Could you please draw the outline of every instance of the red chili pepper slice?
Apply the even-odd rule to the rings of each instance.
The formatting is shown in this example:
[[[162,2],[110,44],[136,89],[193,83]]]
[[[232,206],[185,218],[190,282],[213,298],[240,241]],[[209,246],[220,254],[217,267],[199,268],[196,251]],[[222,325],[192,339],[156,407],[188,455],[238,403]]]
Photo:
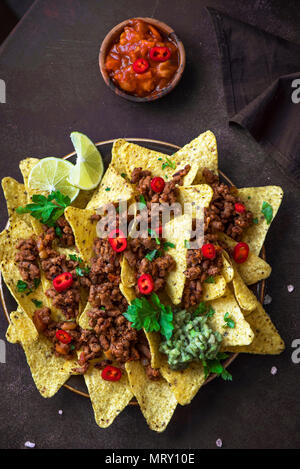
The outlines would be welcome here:
[[[164,62],[170,59],[171,55],[171,50],[167,47],[159,47],[157,46],[152,48],[151,47],[149,55],[152,60],[159,62]]]
[[[149,63],[146,59],[142,58],[138,58],[133,64],[133,68],[136,73],[141,74],[147,71],[149,67]]]
[[[210,243],[209,243],[202,245],[201,251],[204,257],[210,259],[214,259],[216,255],[216,249],[214,245]]]
[[[162,236],[162,225],[158,225],[160,226],[156,228],[155,229],[156,234],[160,237]]]
[[[102,379],[106,380],[107,381],[117,381],[121,379],[122,375],[122,373],[120,369],[116,367],[109,365],[103,369],[101,373]]]
[[[56,291],[59,292],[63,291],[67,289],[72,285],[73,281],[73,277],[71,273],[69,272],[63,272],[63,273],[57,276],[53,279],[53,285]]]
[[[249,248],[248,244],[243,242],[240,242],[236,244],[236,245],[233,252],[233,257],[236,263],[240,264],[245,262],[247,260],[249,253]]]
[[[154,282],[152,276],[149,274],[142,274],[138,279],[138,286],[140,293],[145,294],[143,295],[148,295],[153,291],[154,287]]]
[[[72,339],[71,335],[67,332],[63,330],[57,330],[56,333],[56,338],[61,342],[64,344],[68,344],[70,343]]]
[[[236,203],[235,206],[235,211],[238,213],[244,213],[246,210],[245,206],[241,203]]]
[[[121,230],[117,229],[112,231],[109,235],[108,240],[112,248],[115,252],[119,253],[125,250],[127,246],[127,240],[124,234]]]
[[[154,177],[151,181],[151,188],[154,192],[159,193],[160,193],[164,190],[165,184],[165,182],[163,178],[159,177]]]

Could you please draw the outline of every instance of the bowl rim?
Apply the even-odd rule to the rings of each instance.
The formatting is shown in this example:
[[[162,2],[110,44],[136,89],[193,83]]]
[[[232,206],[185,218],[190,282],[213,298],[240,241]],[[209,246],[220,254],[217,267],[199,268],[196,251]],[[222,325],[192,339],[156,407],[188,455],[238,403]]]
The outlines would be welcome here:
[[[100,71],[106,85],[119,96],[130,101],[137,102],[152,102],[164,96],[173,90],[179,82],[183,74],[186,63],[186,56],[185,49],[182,42],[174,30],[170,26],[163,22],[154,18],[144,17],[134,17],[125,20],[113,27],[106,35],[101,44],[98,58]],[[113,41],[127,24],[134,19],[142,20],[151,24],[152,24],[162,31],[175,42],[179,53],[179,64],[176,72],[169,84],[162,90],[152,96],[151,95],[143,97],[134,96],[127,93],[116,86],[111,79],[108,74],[105,67],[105,60],[109,46],[111,45]]]

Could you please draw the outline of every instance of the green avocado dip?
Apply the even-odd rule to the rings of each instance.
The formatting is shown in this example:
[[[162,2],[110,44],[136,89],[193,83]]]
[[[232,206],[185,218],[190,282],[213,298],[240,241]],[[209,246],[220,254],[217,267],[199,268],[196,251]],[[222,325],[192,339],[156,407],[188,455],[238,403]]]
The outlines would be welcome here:
[[[218,354],[222,340],[222,336],[219,332],[215,332],[209,327],[207,315],[203,315],[193,316],[195,314],[182,310],[174,314],[173,324],[174,326],[172,337],[169,339],[164,338],[160,345],[160,351],[168,356],[168,363],[172,369],[185,369],[191,361],[197,361],[206,362],[206,360],[212,360],[216,358]]]

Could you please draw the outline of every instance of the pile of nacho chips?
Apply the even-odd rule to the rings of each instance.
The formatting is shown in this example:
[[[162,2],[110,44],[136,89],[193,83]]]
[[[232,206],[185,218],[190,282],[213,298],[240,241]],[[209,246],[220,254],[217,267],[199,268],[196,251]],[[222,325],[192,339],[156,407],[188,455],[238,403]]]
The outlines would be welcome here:
[[[187,266],[187,249],[185,241],[189,236],[191,221],[197,207],[208,207],[214,191],[203,180],[202,172],[205,167],[218,174],[218,157],[216,139],[212,132],[207,131],[179,150],[171,157],[120,139],[114,142],[111,162],[98,188],[87,196],[82,190],[74,203],[65,210],[65,216],[74,231],[76,247],[87,266],[93,254],[93,242],[97,235],[96,224],[91,222],[91,217],[100,206],[121,201],[134,201],[135,187],[129,182],[134,168],[141,167],[152,172],[153,176],[169,178],[188,163],[191,167],[180,190],[179,203],[191,202],[193,208],[191,213],[173,218],[166,227],[166,240],[176,245],[167,252],[176,260],[176,270],[170,272],[167,279],[166,298],[174,305],[180,304],[186,280],[184,273]],[[213,307],[215,313],[210,319],[210,327],[224,336],[221,351],[234,353],[279,354],[284,350],[284,344],[271,320],[249,286],[267,278],[271,272],[271,267],[259,255],[270,225],[261,213],[262,202],[267,202],[273,207],[273,219],[280,205],[283,193],[279,186],[238,189],[238,195],[259,222],[249,228],[242,240],[250,246],[250,252],[247,261],[237,265],[228,253],[237,243],[220,232],[220,240],[228,246],[229,251],[223,251],[223,272],[215,278],[215,283],[206,283],[204,287],[203,300]],[[55,319],[59,319],[60,312],[54,309],[45,293],[49,286],[49,281],[42,275],[41,282],[34,291],[26,293],[18,291],[16,284],[21,277],[15,261],[17,240],[40,234],[42,225],[28,214],[18,216],[16,208],[30,202],[33,192],[28,186],[29,172],[39,160],[30,158],[22,161],[20,165],[24,183],[19,183],[11,178],[3,178],[2,185],[7,203],[9,226],[0,234],[0,265],[2,276],[18,305],[17,310],[11,313],[6,337],[8,341],[22,345],[36,386],[43,397],[52,397],[74,372],[77,361],[55,356],[51,342],[37,331],[32,320],[36,308],[33,299],[40,301],[51,308]],[[126,363],[126,369],[120,381],[112,382],[103,380],[98,369],[91,365],[84,377],[92,403],[97,424],[101,427],[108,427],[115,418],[135,397],[146,420],[151,429],[160,432],[166,428],[178,404],[183,405],[189,404],[206,380],[202,363],[191,363],[185,370],[175,371],[169,367],[166,356],[159,352],[161,337],[158,332],[146,332],[151,354],[151,367],[160,369],[161,377],[157,382],[149,380],[141,363],[132,361]],[[135,280],[133,271],[124,256],[121,263],[121,291],[129,303],[135,298],[134,288]],[[91,308],[82,294],[78,324],[89,329],[87,311]],[[224,328],[224,313],[229,313],[235,324],[234,328]],[[74,250],[59,248],[67,255],[72,254]],[[172,158],[172,166],[162,164]]]

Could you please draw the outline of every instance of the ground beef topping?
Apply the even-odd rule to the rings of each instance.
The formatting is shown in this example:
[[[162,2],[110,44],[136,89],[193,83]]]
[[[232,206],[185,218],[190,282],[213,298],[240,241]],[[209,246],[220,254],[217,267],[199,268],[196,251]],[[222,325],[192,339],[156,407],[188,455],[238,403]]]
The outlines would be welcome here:
[[[253,216],[252,212],[246,209],[243,213],[237,213],[235,209],[235,203],[243,203],[238,196],[236,187],[230,187],[224,183],[220,183],[218,177],[211,171],[205,168],[203,171],[203,175],[207,183],[210,184],[213,190],[213,197],[209,207],[205,209],[205,221],[207,225],[207,235],[222,231],[238,242],[247,228],[253,224]]]
[[[75,240],[74,235],[72,229],[70,225],[64,216],[62,216],[56,221],[57,227],[58,225],[59,230],[56,230],[56,234],[59,233],[58,238],[58,244],[63,247],[71,247],[75,245]]]
[[[33,236],[28,239],[20,239],[17,245],[17,249],[18,251],[15,257],[15,262],[16,260],[23,281],[27,282],[28,285],[31,289],[34,285],[36,280],[40,280],[40,269],[38,263],[38,251],[37,247],[36,242]]]

